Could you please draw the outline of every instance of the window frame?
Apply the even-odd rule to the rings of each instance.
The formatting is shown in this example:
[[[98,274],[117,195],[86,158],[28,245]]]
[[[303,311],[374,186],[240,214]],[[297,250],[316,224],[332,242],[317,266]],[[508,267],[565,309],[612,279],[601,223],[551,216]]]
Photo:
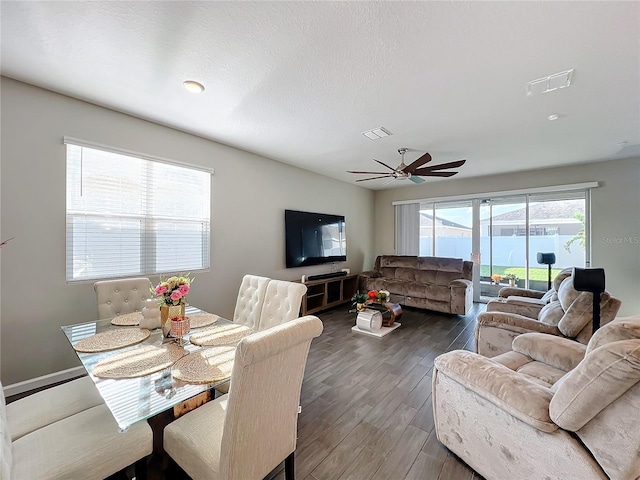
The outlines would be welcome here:
[[[91,283],[104,279],[173,274],[186,271],[206,271],[210,269],[211,259],[211,204],[213,187],[212,183],[213,169],[188,163],[171,160],[142,153],[65,136],[62,140],[66,147],[65,160],[65,225],[65,277],[67,283]],[[69,189],[76,185],[69,183],[69,174],[70,160],[69,146],[91,149],[97,151],[135,158],[144,162],[143,187],[143,212],[130,214],[126,213],[113,213],[83,212],[70,208]],[[74,277],[74,263],[73,255],[74,245],[73,240],[74,222],[76,218],[91,219],[109,219],[114,221],[129,220],[138,220],[140,227],[140,243],[138,258],[140,269],[136,272],[118,272],[112,274],[105,272],[98,276]],[[204,198],[206,205],[205,217],[198,219],[187,219],[172,215],[165,216],[153,214],[152,175],[153,163],[164,164],[208,174],[208,185],[201,183],[205,188],[208,199]],[[182,223],[201,227],[201,249],[199,256],[201,267],[192,269],[188,266],[166,269],[157,269],[158,255],[157,257],[158,243],[157,226],[163,222]]]

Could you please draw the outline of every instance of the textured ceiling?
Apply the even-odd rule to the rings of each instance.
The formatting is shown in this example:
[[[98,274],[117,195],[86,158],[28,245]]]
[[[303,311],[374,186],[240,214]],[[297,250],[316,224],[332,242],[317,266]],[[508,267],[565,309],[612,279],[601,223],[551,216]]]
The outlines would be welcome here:
[[[1,73],[6,76],[150,120],[348,182],[358,178],[345,170],[379,170],[372,158],[396,166],[399,162],[398,147],[408,147],[407,164],[428,150],[434,158],[432,164],[467,158],[457,178],[640,155],[640,2],[125,2],[1,2]],[[525,82],[574,68],[572,87],[532,97],[525,96]],[[189,94],[181,85],[185,79],[196,79],[207,87],[202,95]],[[360,132],[382,126],[394,134],[374,142]],[[377,180],[358,184],[373,189],[402,186],[411,182]],[[546,118],[554,113],[561,117],[553,123]]]

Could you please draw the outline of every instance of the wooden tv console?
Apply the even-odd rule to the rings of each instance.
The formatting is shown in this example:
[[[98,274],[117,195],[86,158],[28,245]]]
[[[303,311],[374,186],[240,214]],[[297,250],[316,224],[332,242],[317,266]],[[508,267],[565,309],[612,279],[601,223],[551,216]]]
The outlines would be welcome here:
[[[310,314],[336,306],[350,301],[358,286],[358,274],[349,274],[343,276],[316,280],[306,281],[304,283],[307,287],[307,292],[302,300],[301,311],[302,315]]]

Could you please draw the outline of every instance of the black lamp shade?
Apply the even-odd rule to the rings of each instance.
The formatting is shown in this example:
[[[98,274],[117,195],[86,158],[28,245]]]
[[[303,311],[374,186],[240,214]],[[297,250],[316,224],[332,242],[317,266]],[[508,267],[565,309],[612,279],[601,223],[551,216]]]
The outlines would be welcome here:
[[[539,264],[552,265],[556,263],[556,257],[555,253],[546,253],[538,252],[537,255],[537,263]]]
[[[600,268],[583,269],[583,268],[574,267],[573,272],[573,285],[576,290],[597,293],[601,293],[605,291],[605,274],[604,269]]]

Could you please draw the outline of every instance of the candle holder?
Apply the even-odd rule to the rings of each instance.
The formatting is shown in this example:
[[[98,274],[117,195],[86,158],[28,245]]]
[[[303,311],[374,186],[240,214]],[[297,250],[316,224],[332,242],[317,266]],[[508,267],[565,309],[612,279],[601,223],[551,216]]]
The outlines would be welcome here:
[[[171,319],[171,335],[176,338],[179,346],[184,346],[186,342],[185,342],[183,337],[190,332],[190,322],[189,317],[184,316],[182,317],[175,317]]]

